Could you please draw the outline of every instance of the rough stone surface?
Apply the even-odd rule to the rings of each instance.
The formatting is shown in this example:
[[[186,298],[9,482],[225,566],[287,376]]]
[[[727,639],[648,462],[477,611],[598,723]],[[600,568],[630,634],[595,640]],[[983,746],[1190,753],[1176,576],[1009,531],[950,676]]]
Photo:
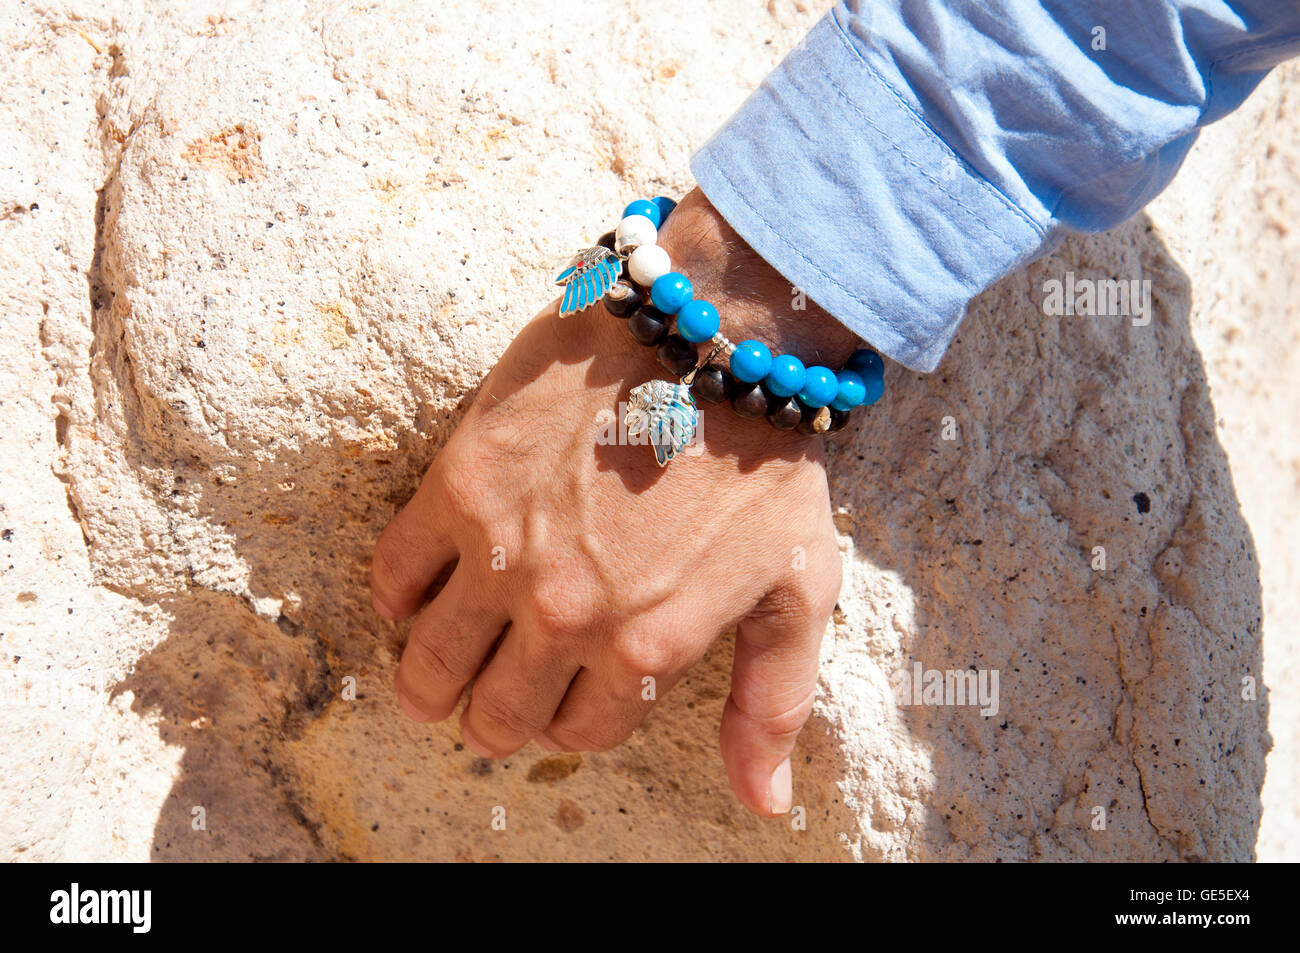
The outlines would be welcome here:
[[[101,4],[10,5],[0,18],[8,59],[0,88],[0,402],[7,423],[0,435],[0,852],[23,859],[1206,859],[1295,858],[1297,763],[1296,545],[1287,530],[1300,519],[1300,348],[1298,71],[1272,76],[1241,112],[1206,132],[1176,185],[1144,215],[1109,234],[1076,239],[982,295],[935,375],[888,369],[888,398],[833,440],[830,468],[847,581],[825,648],[821,698],[795,763],[807,830],[751,817],[732,800],[715,746],[731,651],[724,639],[623,748],[599,755],[555,756],[531,746],[501,764],[472,758],[449,726],[417,726],[399,716],[389,687],[405,630],[374,618],[365,586],[371,542],[447,437],[489,366],[550,292],[552,265],[633,195],[685,192],[688,155],[821,13],[799,2],[658,3],[533,5],[502,17],[486,2],[376,10],[344,4],[197,3],[167,14],[122,0]],[[1065,274],[1150,280],[1153,320],[1044,316],[1044,282]],[[987,719],[969,707],[899,706],[890,676],[916,661],[931,669],[998,669],[1000,711]]]

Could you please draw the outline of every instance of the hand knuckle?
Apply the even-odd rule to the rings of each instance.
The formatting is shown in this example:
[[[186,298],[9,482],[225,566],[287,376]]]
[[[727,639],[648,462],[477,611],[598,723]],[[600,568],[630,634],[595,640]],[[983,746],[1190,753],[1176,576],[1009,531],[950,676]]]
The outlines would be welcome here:
[[[666,640],[653,639],[617,640],[609,649],[614,663],[621,671],[633,673],[638,676],[659,674],[671,670],[675,660],[674,652]]]
[[[814,600],[811,587],[804,580],[800,579],[791,584],[784,586],[768,596],[765,608],[771,614],[783,619],[800,619],[811,615]]]
[[[378,540],[373,554],[371,574],[372,584],[385,589],[408,590],[419,584],[413,567],[407,555],[409,551],[398,537],[390,533],[384,533]]]
[[[841,569],[837,559],[833,566],[814,574],[806,574],[784,589],[780,601],[780,608],[791,617],[817,619],[825,619],[830,615],[837,601],[842,583]]]
[[[569,750],[597,752],[611,750],[623,742],[630,733],[614,726],[606,726],[584,723],[561,724],[552,724],[547,730],[548,736]]]
[[[446,645],[432,633],[426,630],[417,629],[413,633],[409,643],[409,648],[418,669],[424,676],[439,682],[464,685],[476,674],[473,666],[447,650]]]
[[[479,467],[474,466],[472,462],[456,456],[443,460],[439,466],[429,474],[434,483],[441,506],[448,511],[462,518],[470,517],[480,512],[490,498],[492,490]]]
[[[806,723],[811,714],[817,691],[813,689],[802,695],[790,705],[783,705],[772,711],[756,712],[747,710],[733,697],[732,702],[745,717],[765,734],[775,737],[779,737],[797,734]]]
[[[546,725],[537,723],[495,694],[489,693],[479,693],[472,700],[474,713],[491,727],[512,736],[532,737],[544,729]]]
[[[811,604],[813,617],[823,621],[832,614],[837,604],[842,584],[838,578],[828,581],[818,592],[814,593]]]
[[[544,638],[564,640],[583,635],[589,627],[590,618],[587,606],[572,584],[566,583],[543,583],[534,587],[530,601],[530,613],[540,635]]]
[[[826,567],[822,575],[827,589],[825,596],[832,605],[838,598],[843,585],[843,563],[837,546],[832,546],[829,550],[826,557]]]

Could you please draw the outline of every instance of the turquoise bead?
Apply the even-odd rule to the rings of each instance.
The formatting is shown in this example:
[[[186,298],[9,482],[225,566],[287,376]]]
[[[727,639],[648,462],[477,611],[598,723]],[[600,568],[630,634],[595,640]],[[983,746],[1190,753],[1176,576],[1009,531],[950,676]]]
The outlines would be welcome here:
[[[883,362],[879,355],[871,349],[859,349],[850,357],[845,366],[849,369],[857,373],[865,379],[872,374],[878,375],[883,373]]]
[[[749,340],[739,343],[730,359],[730,370],[737,379],[749,383],[757,383],[767,377],[773,366],[773,357],[766,345],[756,340]]]
[[[884,391],[884,383],[882,374],[876,373],[877,374],[861,375],[865,386],[865,396],[860,405],[867,406],[873,404],[880,399]]]
[[[651,297],[653,305],[662,312],[675,315],[693,296],[692,285],[686,277],[676,272],[669,272],[656,279],[651,287]]]
[[[837,396],[831,401],[830,406],[836,410],[846,411],[858,406],[865,400],[867,389],[863,379],[856,371],[847,368],[842,370],[836,375],[839,383]]]
[[[861,405],[866,406],[875,403],[883,394],[884,389],[883,374],[883,361],[877,353],[870,349],[858,349],[850,358],[846,365],[849,370],[857,373],[863,382],[865,390]]]
[[[670,198],[664,196],[660,196],[651,200],[659,209],[661,216],[661,221],[666,220],[678,204]]]
[[[801,402],[811,408],[818,408],[829,405],[831,401],[837,397],[839,389],[838,379],[833,371],[823,366],[807,367],[804,385],[798,395]]]
[[[781,397],[790,397],[800,391],[804,385],[806,372],[803,364],[796,356],[782,354],[773,359],[771,368],[765,380],[767,388],[771,393]]]
[[[632,215],[641,215],[649,219],[658,228],[661,224],[664,217],[658,204],[653,201],[641,199],[630,203],[623,211],[623,218]]]
[[[683,304],[677,313],[676,326],[677,333],[688,341],[698,343],[708,340],[716,334],[719,328],[719,315],[715,307],[705,300],[692,299]]]

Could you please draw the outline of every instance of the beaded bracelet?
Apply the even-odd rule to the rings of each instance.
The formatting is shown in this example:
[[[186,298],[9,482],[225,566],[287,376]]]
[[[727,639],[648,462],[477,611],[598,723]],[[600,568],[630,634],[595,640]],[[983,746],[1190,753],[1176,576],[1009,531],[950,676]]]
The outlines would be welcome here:
[[[600,299],[613,316],[626,319],[630,333],[642,344],[657,347],[660,365],[681,379],[678,383],[654,379],[631,389],[626,420],[629,435],[648,434],[659,467],[665,466],[693,440],[699,416],[691,389],[713,404],[728,400],[736,413],[747,418],[765,417],[778,430],[798,429],[807,434],[827,434],[845,427],[853,407],[875,403],[883,393],[883,361],[870,348],[857,350],[839,373],[822,366],[806,367],[796,356],[775,355],[759,340],[747,340],[735,345],[720,330],[720,316],[712,303],[694,298],[690,280],[673,270],[668,253],[657,243],[658,229],[677,205],[671,199],[661,197],[629,203],[616,230],[605,234],[595,247],[578,251],[555,281],[566,287],[560,305],[560,317],[585,309]],[[708,341],[711,347],[707,356],[700,361],[696,345]],[[729,372],[711,363],[721,354],[728,360]],[[625,263],[630,281],[621,280]]]

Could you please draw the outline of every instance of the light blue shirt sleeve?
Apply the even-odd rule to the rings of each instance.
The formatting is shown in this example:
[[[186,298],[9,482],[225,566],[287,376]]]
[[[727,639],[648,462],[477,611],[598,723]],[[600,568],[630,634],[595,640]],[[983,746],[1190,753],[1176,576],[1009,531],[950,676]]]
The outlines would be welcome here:
[[[888,357],[918,371],[936,368],[972,297],[1020,265],[1048,251],[1067,230],[1098,231],[1114,226],[1136,213],[1169,183],[1201,128],[1238,106],[1272,66],[1300,52],[1300,0],[845,0],[834,7],[691,160],[692,171],[705,194],[743,238],[798,288]]]

